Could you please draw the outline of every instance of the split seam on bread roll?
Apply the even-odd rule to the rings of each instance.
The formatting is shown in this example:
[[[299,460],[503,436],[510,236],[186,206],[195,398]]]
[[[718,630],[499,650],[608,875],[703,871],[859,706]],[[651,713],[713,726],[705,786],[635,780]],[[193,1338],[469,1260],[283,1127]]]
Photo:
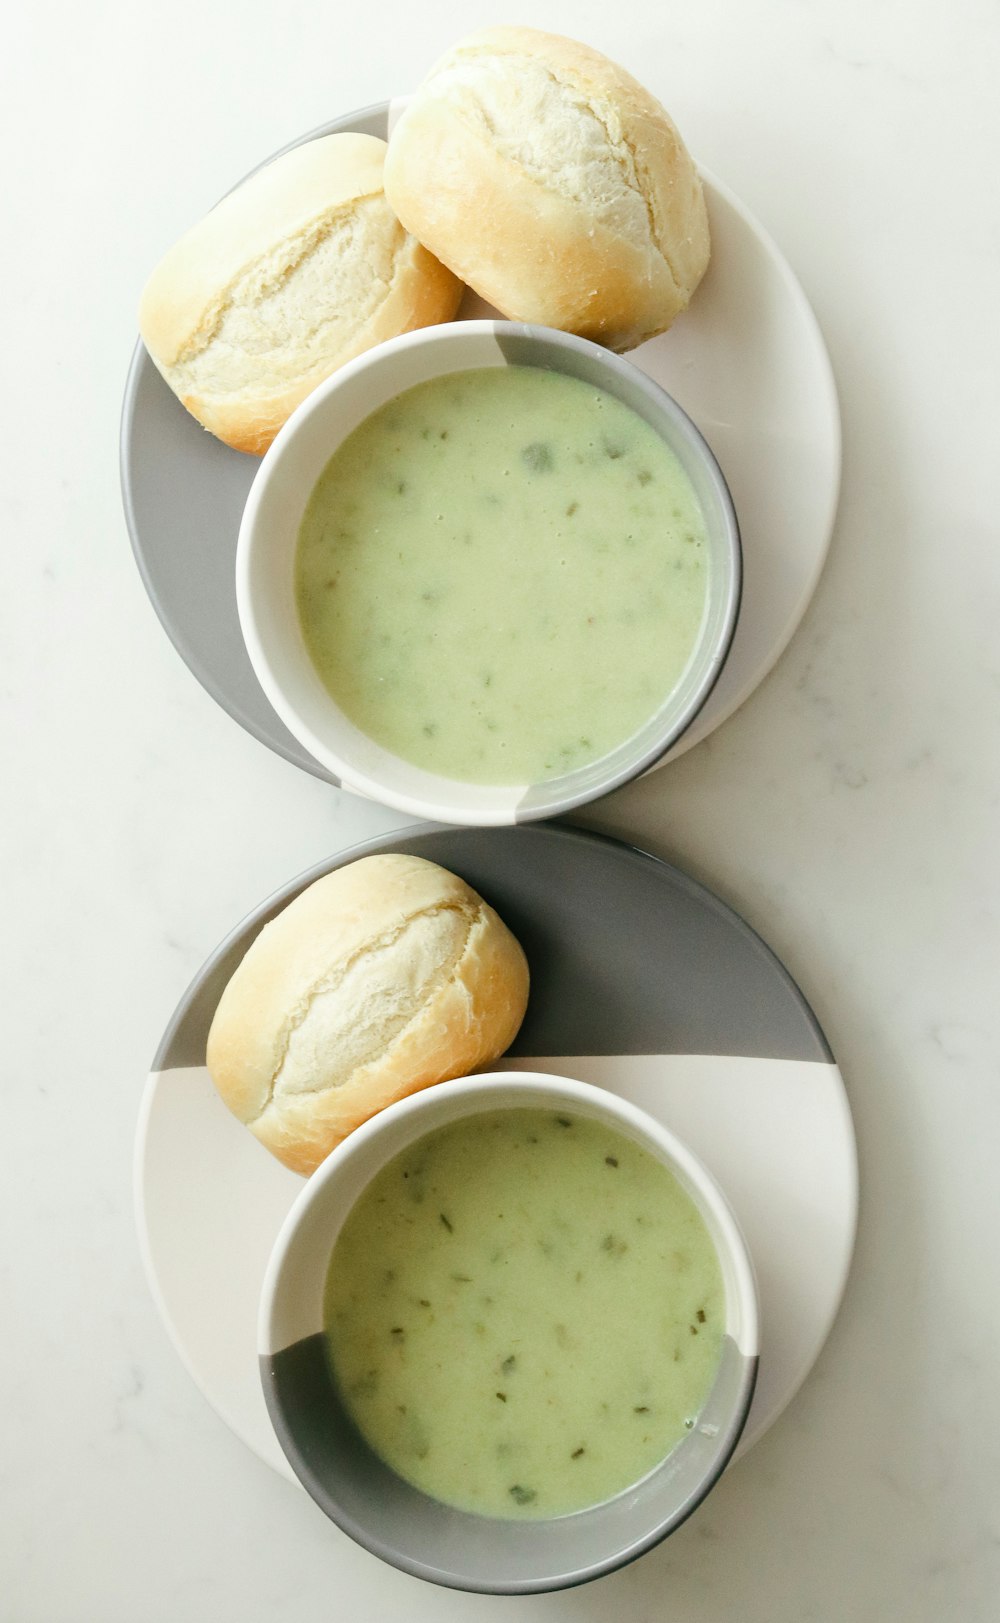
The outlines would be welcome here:
[[[257,1115],[246,1122],[252,1126],[284,1092],[299,1094],[347,1085],[357,1068],[375,1061],[391,1063],[392,1047],[435,994],[454,978],[478,916],[473,910],[445,904],[412,914],[396,928],[366,943],[333,974],[324,975],[307,993],[304,1005],[289,1024],[280,1061],[271,1080],[268,1096]],[[435,924],[454,919],[461,922],[457,941],[447,941],[446,956],[423,985],[408,984],[391,1014],[384,1008],[384,995],[398,974],[391,961],[394,948],[407,951],[406,934],[421,930],[433,936]],[[322,1024],[336,1061],[327,1064],[322,1076],[311,1071],[312,1082],[297,1081],[282,1089],[283,1073],[296,1067],[296,1035],[310,1019]],[[374,987],[384,994],[378,1019],[365,1018],[365,1011],[380,1002],[373,994]],[[352,982],[364,980],[366,997],[352,996]],[[323,1021],[323,1000],[329,1000],[334,1019]],[[451,932],[439,931],[442,939]]]

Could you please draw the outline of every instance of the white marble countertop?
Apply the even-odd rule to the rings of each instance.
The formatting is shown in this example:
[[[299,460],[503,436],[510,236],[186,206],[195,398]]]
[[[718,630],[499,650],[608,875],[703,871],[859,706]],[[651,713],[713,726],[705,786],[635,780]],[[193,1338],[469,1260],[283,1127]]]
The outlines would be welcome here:
[[[842,400],[845,462],[841,506],[828,565],[801,628],[769,679],[707,743],[579,818],[670,857],[735,905],[783,958],[815,1007],[846,1075],[859,1138],[863,1198],[855,1263],[841,1314],[813,1375],[780,1421],[678,1533],[631,1568],[581,1590],[517,1602],[438,1591],[378,1563],[226,1431],[177,1360],[146,1289],[132,1219],[131,1148],[142,1083],[166,1019],[208,950],[265,894],[321,857],[403,820],[323,785],[260,747],[204,694],[163,635],[132,562],[119,497],[115,439],[140,285],[167,243],[257,159],[337,113],[406,89],[456,33],[499,18],[495,5],[357,8],[180,0],[169,6],[41,2],[5,26],[5,307],[3,419],[4,1043],[0,1513],[0,1616],[8,1623],[283,1623],[340,1613],[361,1619],[684,1619],[691,1623],[992,1619],[1000,1583],[997,1190],[1000,1100],[997,1054],[1000,581],[996,432],[1000,15],[991,0],[684,0],[676,6],[538,0],[532,21],[588,40],[626,64],[668,104],[698,160],[728,182],[770,230],[800,277],[826,335]]]

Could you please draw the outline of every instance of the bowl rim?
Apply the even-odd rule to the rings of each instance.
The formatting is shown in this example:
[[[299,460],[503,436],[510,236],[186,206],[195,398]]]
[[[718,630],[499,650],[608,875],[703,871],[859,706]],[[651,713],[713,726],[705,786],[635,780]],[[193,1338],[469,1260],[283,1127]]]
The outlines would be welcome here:
[[[700,1505],[722,1475],[739,1441],[752,1402],[759,1354],[759,1301],[753,1263],[743,1232],[725,1194],[711,1172],[680,1138],[641,1108],[608,1089],[561,1075],[517,1070],[485,1072],[440,1083],[399,1100],[371,1118],[337,1146],[304,1185],[286,1217],[272,1247],[260,1295],[258,1319],[258,1350],[262,1383],[271,1423],[298,1479],[332,1521],[371,1553],[413,1576],[465,1591],[498,1594],[540,1593],[579,1585],[624,1566],[666,1538]],[[727,1308],[736,1310],[739,1335],[726,1326],[747,1366],[712,1465],[672,1513],[628,1540],[619,1551],[552,1578],[489,1582],[442,1570],[397,1548],[340,1505],[313,1479],[290,1430],[286,1433],[281,1389],[269,1372],[269,1362],[280,1350],[271,1331],[276,1301],[291,1265],[303,1222],[335,1181],[383,1135],[389,1140],[385,1153],[373,1162],[346,1210],[351,1210],[371,1180],[397,1154],[432,1128],[493,1108],[515,1108],[510,1095],[524,1094],[527,1108],[533,1098],[545,1109],[544,1098],[612,1122],[650,1148],[676,1174],[705,1219],[710,1213],[712,1239],[722,1265],[731,1264],[732,1295],[727,1287]],[[419,1124],[425,1114],[441,1118],[425,1129]],[[410,1129],[401,1142],[395,1129],[407,1121]],[[496,1095],[503,1093],[509,1102],[502,1106]],[[455,1510],[456,1516],[477,1514]],[[717,1235],[724,1238],[725,1256]]]
[[[347,788],[407,814],[460,826],[500,826],[563,815],[599,798],[651,769],[679,740],[701,712],[723,670],[735,636],[743,585],[742,546],[738,518],[725,475],[705,436],[672,395],[629,360],[583,337],[539,325],[494,318],[438,323],[386,340],[348,362],[311,391],[282,426],[256,472],[241,518],[235,564],[237,610],[241,632],[253,670],[272,708],[303,747]],[[362,373],[392,364],[395,357],[412,349],[441,346],[444,351],[479,346],[484,338],[564,350],[588,357],[596,367],[625,380],[629,388],[644,395],[659,420],[667,419],[696,452],[720,510],[726,577],[718,611],[720,624],[707,654],[704,671],[682,708],[666,715],[652,742],[627,756],[613,772],[594,774],[601,761],[624,752],[629,740],[573,773],[528,785],[481,785],[428,772],[378,746],[434,786],[427,792],[389,786],[332,747],[307,722],[274,669],[268,636],[262,633],[256,609],[253,577],[260,553],[268,545],[259,514],[272,483],[281,478],[289,448],[304,427]],[[458,806],[445,792],[452,781],[460,789],[475,793],[475,806]],[[430,376],[444,376],[463,367],[443,363]],[[550,794],[547,786],[569,785],[578,777],[578,788]],[[354,417],[351,433],[375,407]]]

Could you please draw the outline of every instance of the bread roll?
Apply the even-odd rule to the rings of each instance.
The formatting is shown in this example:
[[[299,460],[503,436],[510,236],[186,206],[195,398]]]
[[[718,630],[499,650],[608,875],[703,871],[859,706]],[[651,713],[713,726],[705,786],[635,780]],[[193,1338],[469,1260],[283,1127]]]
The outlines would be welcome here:
[[[232,192],[169,250],[148,281],[140,303],[139,328],[153,362],[185,406],[206,428],[237,450],[262,455],[292,411],[320,382],[347,361],[381,341],[417,327],[452,319],[462,294],[461,283],[402,228],[386,202],[381,182],[386,143],[370,135],[341,133],[309,141],[279,157]]]
[[[207,1067],[225,1103],[274,1155],[295,1171],[308,1175],[351,1130],[392,1102],[436,1082],[465,1074],[497,1058],[511,1043],[523,1019],[528,995],[528,968],[521,947],[494,911],[461,879],[429,861],[400,853],[365,857],[314,882],[261,931],[228,984],[214,1016],[207,1043]]]
[[[456,46],[432,69],[392,132],[385,172],[386,195],[402,223],[461,278],[509,318],[559,327],[623,351],[666,329],[690,299],[710,259],[708,221],[700,179],[677,130],[660,104],[622,69],[589,47],[533,30],[506,26],[473,35]]]

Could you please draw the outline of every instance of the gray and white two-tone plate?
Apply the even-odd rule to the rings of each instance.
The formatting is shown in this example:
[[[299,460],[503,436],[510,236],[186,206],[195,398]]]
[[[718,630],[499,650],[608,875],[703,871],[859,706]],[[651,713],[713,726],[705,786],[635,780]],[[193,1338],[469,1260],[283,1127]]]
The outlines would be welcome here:
[[[697,719],[657,765],[663,765],[714,730],[754,691],[786,647],[812,595],[826,557],[840,485],[840,427],[835,385],[823,339],[807,299],[777,247],[735,196],[713,177],[703,173],[712,233],[712,263],[689,308],[668,333],[633,350],[629,359],[672,394],[705,436],[725,472],[739,517],[743,546],[743,590],[739,625],[724,671]],[[229,449],[203,430],[178,402],[138,343],[126,386],[121,433],[121,475],[126,518],[141,575],[161,623],[196,678],[232,717],[275,752],[323,779],[329,774],[288,732],[261,690],[244,647],[235,604],[235,552],[241,516],[258,461]],[[301,139],[350,130],[386,137],[401,102],[383,103],[332,121]],[[498,314],[471,293],[462,305],[460,318]]]
[[[274,1160],[223,1106],[203,1065],[207,1030],[225,983],[263,925],[311,880],[370,851],[393,850],[417,853],[460,874],[496,908],[524,945],[533,975],[528,1014],[504,1065],[574,1077],[615,1090],[661,1119],[700,1156],[727,1193],[746,1235],[759,1280],[762,1330],[759,1380],[740,1450],[745,1450],[778,1416],[813,1366],[839,1307],[852,1253],[858,1207],[855,1135],[842,1078],[816,1019],[785,969],[750,927],[701,885],[661,861],[617,841],[552,823],[493,830],[435,828],[377,839],[325,862],[262,903],[209,958],[185,994],[163,1038],[143,1098],[136,1144],[137,1219],[149,1283],[174,1344],[201,1391],[227,1424],[269,1465],[292,1476],[265,1412],[257,1361],[257,1303],[270,1250],[302,1181]]]

